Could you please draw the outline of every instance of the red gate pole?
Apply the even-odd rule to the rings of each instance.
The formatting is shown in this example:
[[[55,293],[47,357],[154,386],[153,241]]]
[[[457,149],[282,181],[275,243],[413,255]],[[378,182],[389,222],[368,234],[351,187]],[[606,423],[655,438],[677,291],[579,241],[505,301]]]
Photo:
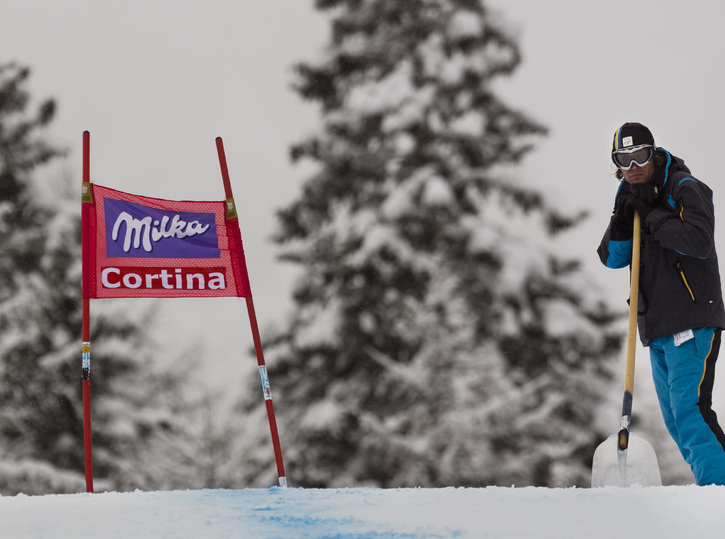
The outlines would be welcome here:
[[[89,257],[95,254],[88,252],[91,246],[87,231],[82,224],[83,275],[82,322],[82,373],[83,395],[83,420],[86,492],[93,493],[93,479],[91,425],[90,396],[90,295],[86,275],[91,271],[85,264]],[[90,133],[86,130],[83,134],[83,174],[82,179],[83,183],[82,198],[82,220],[85,220],[93,204],[92,189],[90,182]]]
[[[267,373],[253,301],[250,290],[246,300],[250,323],[265,402],[273,445],[280,487],[287,488],[287,483],[274,410],[269,379]],[[227,163],[221,137],[217,137],[216,142],[225,192],[227,211],[227,220],[237,219],[232,192]]]

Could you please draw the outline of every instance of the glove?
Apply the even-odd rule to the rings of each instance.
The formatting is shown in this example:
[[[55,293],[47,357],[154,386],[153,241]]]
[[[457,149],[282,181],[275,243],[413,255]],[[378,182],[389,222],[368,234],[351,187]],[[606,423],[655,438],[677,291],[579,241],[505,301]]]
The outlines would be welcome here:
[[[647,183],[630,184],[630,193],[636,198],[654,207],[659,206],[661,199],[658,187]]]
[[[648,184],[639,183],[629,185],[629,193],[624,196],[624,212],[629,218],[633,218],[634,212],[636,209],[640,215],[641,220],[643,224],[649,214],[653,210],[660,205],[660,196],[659,189],[655,186]]]

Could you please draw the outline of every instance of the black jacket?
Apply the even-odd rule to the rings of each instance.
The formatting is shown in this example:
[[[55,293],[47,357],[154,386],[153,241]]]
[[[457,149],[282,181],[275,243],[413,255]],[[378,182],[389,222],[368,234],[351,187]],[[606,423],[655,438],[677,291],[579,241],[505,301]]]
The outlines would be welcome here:
[[[711,190],[708,186],[693,177],[683,161],[661,148],[657,149],[666,159],[666,165],[655,173],[652,183],[659,186],[662,197],[661,205],[648,215],[642,229],[638,328],[642,342],[646,346],[654,339],[686,330],[704,327],[725,328],[725,318],[717,256],[714,241],[714,209]],[[617,228],[614,216],[605,233],[598,250],[601,261],[608,267],[619,268],[628,266],[631,261],[632,236],[622,239],[620,234],[612,231]]]

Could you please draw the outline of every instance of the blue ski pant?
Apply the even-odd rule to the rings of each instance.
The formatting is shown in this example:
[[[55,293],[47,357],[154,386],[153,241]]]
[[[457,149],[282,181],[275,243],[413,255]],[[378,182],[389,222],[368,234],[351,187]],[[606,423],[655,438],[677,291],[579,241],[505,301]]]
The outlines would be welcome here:
[[[665,424],[686,462],[690,465],[698,485],[716,484],[725,486],[725,436],[712,409],[712,395],[716,362],[720,348],[721,330],[710,328],[693,329],[694,337],[677,346],[672,335],[656,339],[649,344],[654,383]]]

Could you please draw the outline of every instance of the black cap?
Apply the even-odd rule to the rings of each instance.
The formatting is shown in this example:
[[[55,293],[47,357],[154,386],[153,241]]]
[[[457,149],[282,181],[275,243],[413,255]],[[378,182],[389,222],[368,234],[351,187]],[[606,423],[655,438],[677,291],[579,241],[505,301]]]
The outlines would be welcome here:
[[[619,150],[641,145],[650,145],[654,147],[654,139],[649,129],[645,126],[639,123],[629,122],[624,124],[615,132],[613,142],[612,153]]]

